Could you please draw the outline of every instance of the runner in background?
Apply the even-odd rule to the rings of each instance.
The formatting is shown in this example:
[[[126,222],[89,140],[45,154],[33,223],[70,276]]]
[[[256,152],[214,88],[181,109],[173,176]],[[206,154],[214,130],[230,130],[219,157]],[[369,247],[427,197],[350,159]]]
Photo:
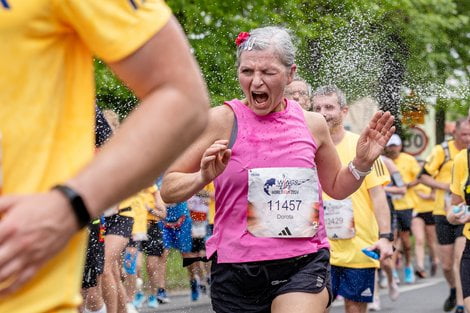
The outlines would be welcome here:
[[[447,211],[447,218],[450,223],[454,225],[464,225],[463,233],[465,237],[465,247],[461,257],[460,268],[460,281],[462,288],[465,309],[463,306],[457,306],[456,313],[470,312],[470,208],[470,177],[469,173],[470,169],[470,161],[469,150],[468,149],[462,149],[455,157],[452,172],[452,182],[450,186],[451,194],[451,203],[452,207]]]
[[[371,172],[364,180],[358,190],[348,197],[341,200],[336,200],[323,193],[326,230],[331,247],[331,274],[333,297],[340,295],[345,299],[345,313],[366,313],[368,304],[373,302],[375,283],[375,273],[379,265],[379,259],[383,260],[391,257],[393,253],[392,243],[394,239],[390,226],[390,211],[383,186],[389,183],[390,177],[387,169],[380,159],[374,162]],[[337,86],[323,86],[314,91],[312,98],[313,111],[321,114],[326,120],[332,140],[342,164],[346,165],[355,158],[355,148],[360,136],[345,130],[343,122],[348,112],[348,108],[345,95]],[[377,253],[377,259],[372,258],[364,253],[363,249]]]
[[[441,263],[442,270],[450,289],[449,295],[446,299],[443,306],[444,311],[449,312],[457,305],[462,306],[463,302],[461,286],[458,282],[460,273],[459,269],[461,256],[465,245],[465,239],[462,232],[463,230],[463,225],[453,225],[449,223],[446,217],[450,203],[450,192],[451,174],[454,158],[461,150],[466,148],[470,143],[470,124],[466,118],[460,118],[456,122],[452,140],[447,140],[435,146],[428,157],[420,175],[421,182],[436,190],[436,196],[435,205],[433,213],[436,226],[439,258]]]
[[[102,296],[101,275],[104,270],[104,234],[105,230],[104,217],[92,221],[88,226],[89,233],[86,254],[85,265],[82,282],[82,292],[83,302],[79,309],[82,313],[106,313],[106,308]],[[112,134],[114,129],[108,122],[108,120],[98,106],[95,106],[95,114],[96,118],[95,125],[95,146],[97,149],[103,145]]]
[[[207,184],[203,189],[187,201],[192,223],[192,248],[190,257],[206,257],[205,241],[207,236],[208,214],[210,199],[210,193]],[[199,288],[203,293],[207,293],[208,285],[206,285],[209,276],[206,271],[205,264],[200,260],[189,265],[188,269],[194,273],[198,282]],[[191,290],[192,294],[192,298],[194,301],[198,299],[198,290]]]
[[[132,236],[124,252],[123,259],[123,282],[126,292],[128,313],[136,313],[137,310],[133,303],[134,297],[136,292],[137,278],[142,266],[141,247],[143,243],[148,240],[147,231],[147,210],[145,200],[146,202],[146,189],[145,189],[138,193],[138,199],[140,200],[137,205],[133,208],[134,214],[134,222],[132,230]]]
[[[398,169],[402,178],[407,191],[404,196],[396,195],[392,196],[392,201],[397,217],[398,235],[400,239],[405,259],[404,278],[405,283],[410,284],[416,281],[412,264],[411,246],[411,242],[410,238],[411,234],[411,224],[413,216],[414,200],[411,187],[417,184],[417,177],[421,169],[419,165],[414,157],[402,151],[402,143],[401,138],[394,133],[385,148],[385,155],[391,159]],[[398,255],[400,249],[397,249],[396,256]]]
[[[415,206],[414,209],[414,216],[412,222],[412,232],[415,239],[415,258],[416,264],[415,273],[418,278],[426,278],[427,276],[425,269],[425,245],[427,246],[430,260],[430,275],[435,276],[439,259],[437,253],[437,243],[435,226],[435,222],[432,213],[434,209],[435,197],[435,190],[428,187],[423,184],[419,184],[412,188]],[[423,161],[418,161],[421,166],[425,165]]]
[[[148,239],[142,243],[142,250],[146,257],[146,266],[148,278],[148,295],[145,295],[143,291],[139,290],[135,295],[133,303],[139,309],[143,307],[145,300],[149,308],[155,308],[159,306],[159,302],[157,298],[159,290],[164,289],[165,287],[164,279],[166,271],[166,262],[163,258],[163,242],[161,221],[166,218],[166,206],[162,200],[157,186],[154,185],[146,189],[142,193],[147,211],[147,219],[148,223],[147,230],[147,235]]]
[[[310,84],[298,75],[295,75],[291,83],[288,85],[286,87],[284,94],[287,99],[291,99],[297,101],[305,111],[312,111],[312,89]]]

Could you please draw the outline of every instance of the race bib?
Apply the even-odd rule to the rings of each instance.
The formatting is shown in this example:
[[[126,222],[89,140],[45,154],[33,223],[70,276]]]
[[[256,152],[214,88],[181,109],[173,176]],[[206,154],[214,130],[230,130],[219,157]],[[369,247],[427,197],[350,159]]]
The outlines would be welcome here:
[[[197,222],[193,221],[191,230],[193,239],[194,238],[203,238],[206,236],[207,232],[207,222],[205,221],[201,222]]]
[[[306,168],[257,168],[248,171],[248,195],[247,228],[250,233],[257,237],[277,237],[281,238],[298,237],[312,237],[317,233],[319,225],[319,210],[321,206],[319,194],[319,183],[316,169]]]
[[[325,225],[327,233],[328,238],[332,240],[349,239],[355,237],[355,230],[353,209],[352,202],[351,198],[347,198],[342,200],[324,200],[324,213]]]

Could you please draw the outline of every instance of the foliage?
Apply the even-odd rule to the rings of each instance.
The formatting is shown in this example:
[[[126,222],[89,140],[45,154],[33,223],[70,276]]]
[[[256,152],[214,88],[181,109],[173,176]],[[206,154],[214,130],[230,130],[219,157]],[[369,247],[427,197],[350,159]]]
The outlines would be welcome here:
[[[242,96],[236,77],[234,40],[239,32],[266,25],[280,25],[289,28],[295,36],[298,49],[297,58],[300,73],[315,87],[325,84],[334,83],[345,90],[351,100],[368,95],[376,96],[384,106],[387,101],[398,107],[404,90],[414,89],[422,98],[437,96],[447,99],[448,106],[462,105],[466,108],[468,104],[468,92],[465,88],[468,84],[470,57],[469,27],[470,5],[468,0],[404,0],[388,1],[356,0],[320,0],[316,1],[300,0],[285,1],[275,0],[242,1],[168,0],[169,4],[187,34],[209,89],[213,105],[219,105],[225,100]],[[136,99],[112,77],[102,63],[96,62],[96,72],[99,104],[108,107],[125,107],[120,112],[123,116],[136,103]],[[449,77],[454,83],[454,87],[449,85]],[[388,93],[389,98],[382,96]]]

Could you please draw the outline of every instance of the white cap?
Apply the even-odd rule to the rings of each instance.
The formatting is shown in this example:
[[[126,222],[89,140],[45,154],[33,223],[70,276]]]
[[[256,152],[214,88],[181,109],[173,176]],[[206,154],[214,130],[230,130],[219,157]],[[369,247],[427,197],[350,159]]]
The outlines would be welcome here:
[[[402,145],[402,142],[400,138],[397,134],[393,134],[389,140],[386,145],[387,147],[390,146],[395,145],[397,146]]]

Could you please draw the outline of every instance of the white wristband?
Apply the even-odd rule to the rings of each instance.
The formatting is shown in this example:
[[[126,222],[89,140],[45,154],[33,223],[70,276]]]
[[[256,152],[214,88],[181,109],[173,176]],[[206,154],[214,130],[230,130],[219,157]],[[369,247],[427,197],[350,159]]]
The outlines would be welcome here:
[[[356,180],[360,180],[362,176],[363,177],[364,177],[371,173],[371,169],[370,169],[367,171],[366,172],[360,171],[357,169],[355,167],[352,161],[350,161],[348,165],[348,168],[349,170]]]

